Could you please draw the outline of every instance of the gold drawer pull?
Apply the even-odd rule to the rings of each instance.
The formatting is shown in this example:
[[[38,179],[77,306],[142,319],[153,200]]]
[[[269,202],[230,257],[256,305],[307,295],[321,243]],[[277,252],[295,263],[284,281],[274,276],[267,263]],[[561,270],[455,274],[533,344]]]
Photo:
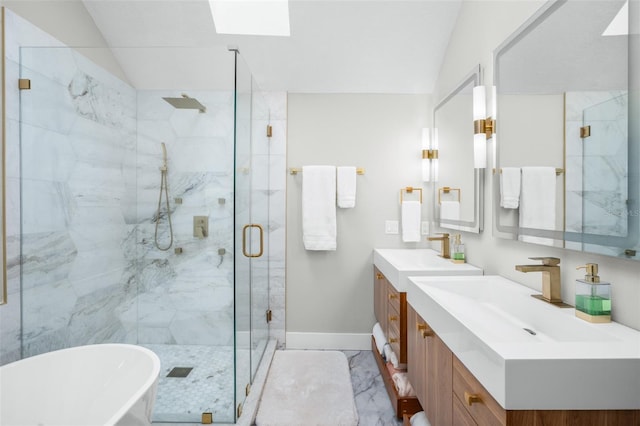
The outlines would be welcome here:
[[[472,394],[466,391],[464,393],[464,397],[466,401],[467,405],[471,406],[474,403],[481,403],[482,401],[479,395],[475,394]]]
[[[423,338],[429,337],[433,336],[433,331],[431,330],[421,330],[421,334]]]
[[[389,321],[394,322],[392,321],[397,321],[398,319],[398,317],[394,315],[390,316],[389,317]]]
[[[398,342],[398,339],[396,338],[390,338],[389,341],[390,343],[394,343]]]
[[[416,324],[418,330],[423,338],[429,337],[433,335],[433,331],[429,328],[427,324],[418,322]]]
[[[379,279],[383,279],[384,277],[385,276],[381,273],[376,273],[376,278]]]
[[[389,294],[388,296],[389,300],[397,299],[398,297],[398,295],[396,294]]]

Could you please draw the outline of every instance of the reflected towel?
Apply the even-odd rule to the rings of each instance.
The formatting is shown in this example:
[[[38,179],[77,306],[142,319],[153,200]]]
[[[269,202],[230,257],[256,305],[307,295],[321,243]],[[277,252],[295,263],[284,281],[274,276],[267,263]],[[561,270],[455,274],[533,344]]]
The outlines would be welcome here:
[[[520,204],[519,215],[519,227],[546,230],[555,230],[556,212],[556,175],[554,167],[523,167],[522,172]],[[553,245],[553,240],[549,238],[531,236],[529,235],[519,235],[521,241],[547,245]]]
[[[440,207],[440,219],[446,221],[460,221],[460,201],[442,201]],[[458,229],[458,225],[452,225],[448,224],[447,228]]]
[[[355,207],[356,197],[356,167],[337,167],[337,204],[339,208],[351,208]]]
[[[402,222],[402,238],[403,242],[420,242],[421,210],[421,205],[419,201],[403,201],[401,206],[402,210],[401,214]]]
[[[373,335],[378,352],[382,355],[384,354],[384,348],[387,343],[387,341],[382,329],[379,323],[376,323],[373,328]]]
[[[336,206],[336,168],[332,166],[303,166],[302,193],[302,216],[303,242],[306,250],[336,250],[337,243]]]
[[[429,426],[429,423],[427,419],[425,411],[421,411],[411,416],[410,421],[411,426]]]
[[[519,207],[521,186],[521,169],[516,167],[503,167],[500,176],[500,206],[506,209],[516,209]]]

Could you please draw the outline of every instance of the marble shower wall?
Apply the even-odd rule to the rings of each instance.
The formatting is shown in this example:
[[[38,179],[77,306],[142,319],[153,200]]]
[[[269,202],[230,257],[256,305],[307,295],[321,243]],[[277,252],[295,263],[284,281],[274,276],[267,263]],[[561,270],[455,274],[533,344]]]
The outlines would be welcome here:
[[[618,237],[626,236],[627,228],[626,201],[628,196],[627,179],[628,181],[627,111],[628,99],[625,91],[606,91],[604,92],[568,92],[565,99],[566,111],[566,231],[571,232],[581,232]],[[598,246],[567,241],[565,247],[615,256],[620,254],[621,248]],[[579,137],[579,129],[584,125],[591,125],[593,136],[583,139]]]
[[[180,97],[182,93],[173,91],[138,91],[138,131],[137,252],[140,274],[140,293],[124,314],[134,324],[138,320],[139,343],[233,345],[233,282],[234,166],[234,131],[233,92],[193,91],[187,94],[197,99],[207,108],[205,114],[196,110],[176,109],[161,98],[166,97]],[[161,247],[166,247],[170,241],[167,211],[163,194],[160,216],[157,215],[162,159],[161,142],[166,144],[168,163],[168,189],[173,231],[173,246],[167,251],[159,250],[154,242],[155,224],[159,218],[158,241]],[[209,235],[201,240],[193,235],[193,216],[208,216]],[[174,248],[182,248],[181,255],[174,252]],[[217,254],[219,249],[225,249],[225,255]],[[182,204],[176,203],[175,198],[182,198]],[[135,317],[139,309],[139,319]]]
[[[233,333],[233,243],[230,231],[233,226],[233,92],[189,92],[208,107],[205,115],[193,110],[176,110],[160,97],[181,95],[177,92],[137,91],[8,10],[5,19],[7,101],[6,122],[7,144],[7,243],[9,303],[0,308],[0,365],[20,358],[22,337],[25,356],[63,347],[96,342],[232,344]],[[284,342],[284,197],[286,129],[286,93],[266,94],[275,135],[267,144],[257,144],[261,164],[271,165],[267,187],[263,179],[255,189],[270,210],[267,240],[270,250],[269,262],[261,267],[270,281],[270,301],[274,316],[270,333]],[[160,186],[161,142],[167,144],[169,173],[168,182],[175,245],[167,252],[154,247],[155,220]],[[192,216],[209,216],[209,238],[200,240],[192,236]],[[163,207],[158,234],[161,246],[168,242],[168,218]],[[32,90],[19,92],[15,83],[19,77],[32,79]],[[20,257],[21,225],[23,233],[22,262]],[[174,247],[183,247],[183,255],[174,254]],[[218,248],[225,248],[226,255],[219,257]],[[182,204],[175,203],[175,197],[182,197]]]

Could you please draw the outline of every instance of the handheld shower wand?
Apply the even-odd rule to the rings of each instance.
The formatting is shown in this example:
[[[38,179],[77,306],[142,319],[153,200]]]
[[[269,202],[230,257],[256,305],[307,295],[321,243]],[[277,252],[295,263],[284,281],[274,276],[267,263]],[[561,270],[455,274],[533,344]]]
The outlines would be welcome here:
[[[167,174],[168,170],[167,163],[167,153],[165,143],[161,143],[161,145],[163,156],[163,162],[160,168],[161,174],[161,180],[159,198],[156,214],[155,232],[154,237],[154,242],[157,248],[162,251],[167,251],[173,245],[173,235],[171,217],[171,213],[168,194]],[[158,228],[161,216],[160,214],[161,210],[163,190],[164,190],[168,222],[169,226],[170,238],[169,244],[165,247],[160,246],[158,239]]]

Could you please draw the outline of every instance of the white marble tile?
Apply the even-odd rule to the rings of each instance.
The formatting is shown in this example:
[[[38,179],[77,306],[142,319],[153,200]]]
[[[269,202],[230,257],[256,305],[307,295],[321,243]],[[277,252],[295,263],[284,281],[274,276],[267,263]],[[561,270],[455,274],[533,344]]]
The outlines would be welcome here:
[[[65,182],[69,177],[76,163],[76,158],[74,150],[66,134],[62,134],[39,127],[35,127],[27,124],[22,124],[20,134],[22,149],[22,177],[25,179],[33,179],[54,182]]]
[[[20,61],[20,50],[21,46],[52,46],[65,47],[62,43],[54,38],[50,35],[36,27],[28,21],[10,10],[5,8],[5,56],[16,62]]]
[[[72,49],[67,47],[22,47],[20,54],[20,61],[21,67],[38,72],[49,79],[63,85],[67,84],[71,81],[77,70],[77,66],[74,60]],[[37,91],[37,86],[32,89]]]

